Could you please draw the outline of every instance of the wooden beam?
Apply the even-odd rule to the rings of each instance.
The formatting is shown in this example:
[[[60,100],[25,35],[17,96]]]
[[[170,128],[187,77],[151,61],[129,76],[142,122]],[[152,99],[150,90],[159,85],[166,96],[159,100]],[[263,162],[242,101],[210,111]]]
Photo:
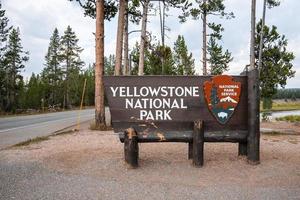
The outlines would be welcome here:
[[[260,142],[260,134],[259,123],[260,125],[259,116],[259,100],[260,102],[259,93],[259,70],[255,69],[248,72],[248,128],[247,149],[247,157],[250,164],[259,164],[260,158],[260,148],[259,150]]]
[[[192,159],[193,157],[193,144],[194,143],[190,142],[188,144],[188,159]]]
[[[132,128],[130,128],[126,130],[124,136],[125,134],[124,143],[124,148],[125,160],[128,165],[132,168],[137,168],[138,166],[138,160],[139,150],[138,143],[138,139],[136,131]]]
[[[203,165],[203,153],[204,147],[204,134],[203,121],[199,120],[194,122],[193,140],[193,164],[197,167],[202,167]]]
[[[145,134],[142,131],[137,134],[139,143],[163,142],[185,142],[189,143],[193,141],[193,131],[170,131],[166,132],[153,132]],[[225,131],[216,131],[204,132],[204,141],[207,142],[234,142],[232,143],[241,142],[246,143],[247,139],[248,131],[244,130],[234,131],[229,131],[223,130]],[[124,142],[124,133],[120,133],[119,138],[121,142]]]

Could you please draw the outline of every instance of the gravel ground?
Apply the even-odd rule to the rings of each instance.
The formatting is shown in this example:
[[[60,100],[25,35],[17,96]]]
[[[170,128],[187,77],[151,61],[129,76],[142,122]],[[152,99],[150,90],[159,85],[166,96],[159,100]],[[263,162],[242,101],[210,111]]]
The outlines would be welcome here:
[[[56,136],[45,141],[27,146],[9,149],[0,151],[0,200],[15,199],[29,200],[42,199],[77,199],[81,200],[90,199],[181,199],[287,199],[300,199],[300,135],[262,135],[261,140],[261,164],[254,166],[248,164],[245,158],[237,156],[237,144],[225,143],[205,143],[205,164],[203,168],[195,168],[187,158],[187,144],[181,143],[162,143],[140,144],[140,168],[130,170],[123,160],[123,146],[119,141],[117,136],[110,131],[103,132],[84,130],[72,134]]]

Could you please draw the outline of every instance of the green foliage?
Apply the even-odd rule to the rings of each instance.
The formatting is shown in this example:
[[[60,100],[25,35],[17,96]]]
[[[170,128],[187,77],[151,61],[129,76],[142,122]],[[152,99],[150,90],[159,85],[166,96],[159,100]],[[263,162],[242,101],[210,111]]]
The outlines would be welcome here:
[[[173,50],[167,46],[163,46],[159,44],[149,44],[149,48],[145,49],[145,67],[144,71],[145,75],[194,75],[194,60],[191,53],[188,53],[188,50],[184,40],[183,36],[178,36],[177,40],[174,44]],[[137,75],[137,72],[139,60],[139,45],[137,42],[130,54],[132,64],[131,75]]]
[[[267,4],[268,8],[270,8],[275,7],[280,5],[280,0],[267,0]]]
[[[179,18],[181,22],[185,22],[190,15],[193,19],[198,20],[203,14],[208,15],[216,15],[221,17],[225,17],[227,19],[234,18],[234,16],[233,12],[225,12],[225,9],[224,0],[207,0],[206,3],[202,0],[198,0],[200,1],[185,1],[184,5],[182,8],[183,14],[179,16]]]
[[[209,55],[208,63],[210,64],[211,74],[214,75],[218,75],[223,73],[229,69],[229,65],[228,64],[234,59],[231,57],[231,53],[227,50],[224,52],[223,53],[223,49],[221,45],[217,44],[216,40],[214,37],[210,37],[207,50]]]
[[[154,47],[151,51],[147,51],[146,53],[145,66],[145,72],[144,70],[145,75],[175,75],[176,73],[175,71],[171,48],[166,46],[162,46],[158,44],[159,45],[154,46]]]
[[[266,110],[270,110],[272,107],[272,99],[270,98],[263,98],[263,109]]]
[[[289,116],[280,117],[276,118],[277,121],[281,121],[296,122],[300,122],[300,115],[287,115]]]
[[[47,54],[46,53],[45,60],[45,67],[42,72],[41,74],[42,84],[43,82],[45,93],[48,95],[45,95],[45,101],[48,105],[53,106],[61,104],[62,99],[58,97],[60,96],[59,94],[63,92],[61,89],[63,74],[61,69],[60,66],[60,57],[59,53],[60,47],[60,37],[57,28],[55,28],[55,29],[52,36],[51,36]]]
[[[194,68],[195,66],[194,61],[195,63],[195,61],[192,56],[192,53],[188,53],[188,51],[187,47],[185,43],[184,37],[180,35],[178,35],[178,37],[175,43],[174,44],[174,53],[173,55],[176,73],[178,75],[193,75],[195,72]]]
[[[300,110],[300,102],[298,101],[283,101],[285,102],[279,101],[273,101],[272,104],[272,108],[267,110],[270,111],[281,111],[296,110]],[[264,110],[261,106],[261,110],[263,110],[264,112]]]
[[[2,6],[0,1],[0,113],[4,108],[5,106],[7,89],[6,84],[7,79],[6,78],[6,73],[4,61],[4,54],[7,50],[7,42],[9,33],[12,27],[7,25],[9,21],[8,19],[5,15],[5,10],[2,10]]]
[[[137,41],[136,43],[132,50],[130,54],[131,62],[132,63],[131,66],[132,67],[131,72],[132,75],[136,75],[138,74],[138,70],[139,56],[139,44]],[[145,56],[149,55],[148,54],[147,51],[148,51],[147,47],[145,50],[146,51]]]
[[[225,71],[227,71],[229,67],[228,65],[233,59],[230,52],[226,49],[224,53],[222,46],[218,43],[222,38],[222,33],[224,29],[221,24],[215,24],[214,22],[206,23],[211,33],[207,35],[209,37],[207,47],[208,48],[203,50],[208,53],[209,58],[203,62],[207,61],[210,65],[211,73],[213,75],[221,74]],[[183,10],[183,14],[179,16],[181,22],[185,22],[190,16],[195,20],[206,18],[210,15],[218,16],[222,18],[224,17],[227,19],[235,18],[233,12],[225,12],[224,0],[207,0],[205,1],[202,0],[198,1],[191,1],[191,3],[186,3],[186,7],[181,10]]]
[[[95,18],[96,14],[96,1],[94,0],[67,0],[69,1],[73,1],[78,2],[78,3],[84,10],[84,15],[93,18]],[[114,0],[105,0],[104,3],[104,11],[105,19],[109,20],[115,16],[118,10],[116,5],[116,1]]]
[[[43,98],[45,93],[47,93],[47,91],[44,91],[43,88],[43,84],[42,84],[40,76],[33,73],[31,76],[29,81],[26,87],[27,87],[26,93],[25,96],[25,104],[26,106],[22,108],[33,108],[38,109],[42,107],[42,103],[44,103],[45,99]]]
[[[109,55],[108,59],[105,55],[104,60],[104,74],[107,75],[114,75],[115,58],[115,56],[114,55]]]
[[[64,99],[65,99],[63,103],[65,108],[70,108],[71,104],[77,103],[75,99],[76,99],[80,98],[80,94],[78,82],[79,76],[79,72],[81,71],[81,67],[85,64],[84,63],[80,58],[80,54],[83,50],[82,48],[78,46],[78,39],[77,37],[70,26],[69,25],[61,38],[60,45],[59,53],[60,51],[60,61],[61,67],[65,81],[64,82]]]
[[[275,26],[269,27],[265,26],[263,30],[264,32],[263,44],[262,59],[262,67],[259,69],[260,73],[260,81],[261,97],[266,98],[272,98],[276,94],[278,87],[283,87],[287,84],[287,79],[293,77],[295,73],[292,69],[293,66],[292,61],[294,60],[294,56],[292,52],[287,51],[287,46],[288,42],[284,35],[280,35],[277,31],[277,27]],[[257,32],[255,42],[255,56],[258,62],[259,45],[260,37],[261,25],[261,21],[256,25]],[[258,63],[255,64],[258,65]]]
[[[94,67],[93,65],[89,65],[89,67],[84,71],[82,80],[86,79],[87,81],[86,85],[86,89],[84,101],[84,105],[89,106],[94,105],[95,95],[95,80]],[[83,81],[81,85],[83,86]]]
[[[296,98],[300,99],[300,89],[298,88],[292,88],[288,89],[278,89],[276,94],[273,97],[273,99],[298,99]]]
[[[13,28],[10,33],[9,36],[8,43],[6,51],[3,56],[3,64],[5,72],[5,93],[6,97],[4,101],[5,109],[7,111],[11,111],[15,112],[17,108],[18,99],[22,84],[21,85],[22,81],[23,78],[20,73],[23,68],[25,67],[24,63],[29,60],[28,53],[29,52],[24,51],[21,42],[20,33],[18,27],[17,29]]]

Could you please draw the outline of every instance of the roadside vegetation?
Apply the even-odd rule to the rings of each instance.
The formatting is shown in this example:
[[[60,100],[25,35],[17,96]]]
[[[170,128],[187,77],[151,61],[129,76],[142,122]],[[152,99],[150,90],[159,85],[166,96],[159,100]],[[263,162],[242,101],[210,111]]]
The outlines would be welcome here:
[[[289,116],[280,117],[276,118],[277,121],[281,121],[294,122],[300,122],[300,115],[287,115]]]
[[[291,100],[274,100],[272,103],[272,104],[271,108],[266,108],[264,109],[262,104],[264,103],[262,101],[261,103],[261,112],[265,112],[280,111],[287,111],[296,110],[300,110],[300,100],[293,101]]]
[[[61,131],[53,134],[51,135],[38,137],[29,139],[23,142],[13,145],[12,147],[20,147],[27,146],[31,144],[39,143],[50,139],[50,137],[52,137],[62,135],[71,134],[79,130],[73,129],[71,130]]]

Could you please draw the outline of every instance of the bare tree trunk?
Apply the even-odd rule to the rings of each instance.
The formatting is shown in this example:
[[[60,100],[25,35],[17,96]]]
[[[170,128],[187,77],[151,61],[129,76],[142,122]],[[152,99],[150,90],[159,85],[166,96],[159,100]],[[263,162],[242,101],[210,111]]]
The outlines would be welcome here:
[[[202,17],[203,29],[203,44],[202,55],[203,71],[203,75],[207,75],[207,36],[206,31],[207,33],[206,27],[207,19],[206,21],[207,17],[206,10],[204,10],[203,13]],[[206,5],[206,0],[203,0],[203,4]]]
[[[264,0],[263,8],[263,12],[262,21],[260,35],[259,53],[259,58],[258,69],[261,69],[262,61],[262,55],[263,43],[264,31],[263,31],[265,24],[266,7],[266,0]]]
[[[253,70],[255,67],[255,54],[254,50],[255,40],[255,25],[256,21],[255,23],[256,7],[256,0],[252,0],[251,9],[251,32],[250,49],[250,70]]]
[[[142,26],[141,33],[141,37],[139,53],[139,62],[138,75],[144,75],[144,55],[145,49],[146,33],[147,15],[148,12],[149,0],[145,0],[143,6]]]
[[[121,73],[122,59],[123,41],[124,24],[125,20],[124,18],[125,10],[125,5],[126,5],[125,1],[127,2],[127,0],[121,0],[119,2],[119,8],[118,25],[117,35],[116,50],[116,56],[115,71],[114,75],[120,75]]]
[[[96,40],[96,44],[95,55],[96,59],[95,68],[95,119],[96,127],[102,129],[100,128],[105,128],[106,124],[105,123],[105,115],[104,94],[103,76],[104,68],[104,1],[102,0],[96,0],[96,36],[95,34]]]
[[[161,4],[159,0],[159,11],[160,23],[161,35],[161,39],[163,45],[164,43],[163,28],[162,17]]]
[[[128,55],[129,57],[128,52],[129,52],[128,49],[128,7],[127,3],[129,2],[126,2],[126,11],[125,18],[124,35],[124,75],[129,75],[129,68]]]

